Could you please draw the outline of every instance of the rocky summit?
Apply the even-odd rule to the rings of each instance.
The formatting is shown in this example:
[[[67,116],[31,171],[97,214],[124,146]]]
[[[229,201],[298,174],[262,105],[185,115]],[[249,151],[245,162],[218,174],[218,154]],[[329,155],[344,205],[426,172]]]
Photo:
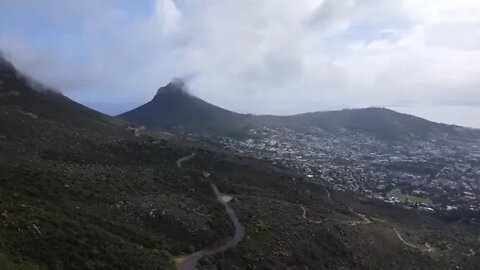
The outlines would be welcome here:
[[[247,122],[247,116],[235,113],[218,107],[189,94],[183,82],[177,79],[171,82],[167,85],[159,89],[153,99],[147,103],[130,111],[123,113],[117,117],[131,122],[137,125],[143,125],[150,128],[160,130],[176,132],[193,132],[215,134],[227,134],[241,131],[248,127]]]

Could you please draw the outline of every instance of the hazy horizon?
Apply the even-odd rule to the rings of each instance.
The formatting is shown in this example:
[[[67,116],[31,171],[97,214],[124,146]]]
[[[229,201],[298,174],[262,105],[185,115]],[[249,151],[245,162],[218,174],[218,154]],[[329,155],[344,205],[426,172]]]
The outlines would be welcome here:
[[[472,128],[480,128],[480,124],[475,121],[469,121],[469,117],[462,117],[462,114],[480,115],[480,108],[476,107],[470,107],[466,106],[461,108],[456,108],[451,106],[431,107],[409,107],[395,106],[372,105],[360,107],[328,108],[309,111],[303,111],[283,114],[275,113],[262,113],[247,111],[236,111],[229,108],[221,107],[235,112],[249,114],[268,114],[285,116],[290,115],[313,112],[349,109],[358,109],[372,107],[381,107],[393,110],[399,112],[423,118],[430,121],[447,124],[456,125]],[[104,104],[92,102],[94,103],[84,102],[83,104],[108,115],[115,116],[138,107],[151,100],[156,93],[152,92],[152,96],[144,100],[134,102],[114,103]],[[77,101],[77,97],[71,96],[69,97]],[[204,100],[210,103],[208,100]],[[219,105],[211,103],[217,106]]]
[[[306,112],[380,106],[411,114],[437,122],[480,128],[480,39],[479,24],[480,2],[471,0],[454,1],[442,0],[410,1],[309,0],[299,1],[205,1],[201,3],[188,0],[110,1],[65,1],[55,0],[39,2],[4,0],[0,5],[0,49],[21,71],[45,84],[60,90],[77,101],[109,114],[121,113],[150,100],[156,90],[175,77],[185,77],[193,94],[213,104],[236,112],[285,115]]]

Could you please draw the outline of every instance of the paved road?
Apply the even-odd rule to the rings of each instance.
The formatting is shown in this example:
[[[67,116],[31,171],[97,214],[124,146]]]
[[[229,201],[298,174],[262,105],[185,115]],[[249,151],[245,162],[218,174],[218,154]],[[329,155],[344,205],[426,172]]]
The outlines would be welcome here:
[[[199,260],[206,256],[211,256],[220,253],[224,252],[229,249],[236,246],[245,236],[245,230],[244,226],[240,223],[237,216],[233,209],[229,206],[222,193],[220,193],[216,185],[211,184],[212,189],[216,195],[217,199],[225,208],[225,210],[235,228],[234,236],[227,242],[221,246],[211,249],[207,249],[201,250],[184,257],[177,259],[176,266],[177,270],[194,270]]]
[[[186,256],[180,257],[176,259],[176,266],[177,270],[194,270],[199,260],[206,256],[211,256],[216,254],[221,253],[235,246],[244,238],[245,234],[245,230],[244,226],[240,223],[236,214],[232,208],[227,204],[233,197],[233,196],[220,193],[216,185],[215,184],[211,184],[212,189],[216,195],[217,199],[225,208],[225,210],[235,228],[235,231],[233,236],[229,241],[222,245],[218,247],[210,249],[204,249],[191,254]],[[183,163],[195,157],[196,153],[192,153],[189,155],[181,158],[176,161],[177,168],[182,168]]]

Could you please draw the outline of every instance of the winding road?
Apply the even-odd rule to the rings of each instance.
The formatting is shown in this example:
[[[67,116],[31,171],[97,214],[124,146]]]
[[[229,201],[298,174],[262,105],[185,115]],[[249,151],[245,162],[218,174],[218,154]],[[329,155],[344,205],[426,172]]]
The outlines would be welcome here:
[[[232,238],[224,244],[218,247],[211,249],[204,249],[183,257],[178,258],[176,261],[176,270],[194,270],[199,260],[207,256],[211,256],[220,253],[224,252],[229,249],[235,246],[244,238],[245,234],[245,230],[244,226],[240,223],[237,216],[233,209],[229,206],[222,193],[221,194],[215,184],[211,184],[212,189],[216,195],[217,199],[225,208],[225,210],[235,228],[234,234]]]
[[[230,219],[233,224],[235,229],[233,237],[221,246],[214,248],[209,248],[201,250],[185,256],[179,257],[175,259],[176,269],[179,270],[195,270],[199,260],[207,256],[211,256],[220,253],[224,252],[229,249],[236,246],[240,242],[241,242],[245,235],[245,228],[240,222],[235,212],[228,203],[233,197],[233,196],[221,193],[215,184],[211,184],[211,187],[217,199],[225,208],[225,210]],[[190,155],[182,158],[176,161],[177,167],[182,168],[182,163],[189,160],[195,156],[195,152]]]

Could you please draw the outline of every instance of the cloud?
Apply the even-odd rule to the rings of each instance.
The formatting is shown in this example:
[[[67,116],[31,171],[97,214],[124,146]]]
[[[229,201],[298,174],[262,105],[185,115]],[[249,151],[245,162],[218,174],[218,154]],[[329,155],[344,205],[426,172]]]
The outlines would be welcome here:
[[[155,11],[155,15],[157,19],[161,21],[161,27],[163,28],[163,32],[167,34],[170,33],[175,32],[179,30],[179,25],[181,17],[181,13],[176,6],[174,0],[160,0],[156,2]]]
[[[480,106],[480,30],[480,2],[473,0],[401,0],[318,0],[291,1],[287,0],[231,1],[157,0],[134,5],[146,5],[133,9],[129,1],[54,1],[47,4],[30,2],[28,6],[5,0],[0,5],[0,24],[11,26],[8,30],[0,30],[0,46],[23,71],[83,101],[121,102],[130,101],[140,103],[150,98],[156,89],[174,77],[187,76],[192,92],[211,102],[241,112],[285,114],[316,110],[391,104],[441,106]],[[50,16],[68,5],[67,16]],[[30,19],[37,23],[40,30],[30,33]],[[25,15],[33,10],[40,10],[32,19]],[[58,27],[59,23],[69,27]]]

